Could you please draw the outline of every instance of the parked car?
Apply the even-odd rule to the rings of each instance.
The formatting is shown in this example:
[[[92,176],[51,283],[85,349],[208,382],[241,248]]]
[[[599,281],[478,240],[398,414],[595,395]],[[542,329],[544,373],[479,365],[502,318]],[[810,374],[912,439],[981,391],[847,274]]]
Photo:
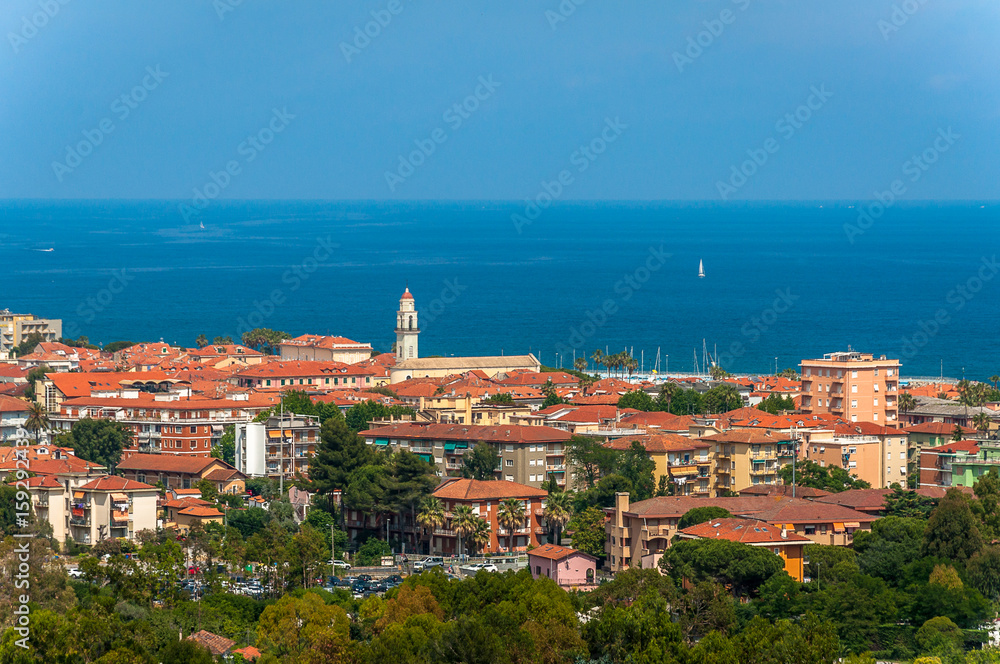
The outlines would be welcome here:
[[[72,578],[78,579],[83,577],[84,573],[78,568],[68,570],[68,575]]]
[[[334,560],[333,563],[334,568],[339,569],[349,570],[353,567],[350,564],[340,560]]]
[[[474,574],[480,571],[497,572],[498,570],[496,565],[489,563],[475,563],[460,567],[462,571],[468,574]]]
[[[366,582],[370,582],[372,580],[372,576],[368,574],[359,574],[357,578],[362,581]]]
[[[421,571],[435,567],[439,567],[443,566],[443,558],[439,556],[430,556],[414,563],[413,568],[416,571]]]

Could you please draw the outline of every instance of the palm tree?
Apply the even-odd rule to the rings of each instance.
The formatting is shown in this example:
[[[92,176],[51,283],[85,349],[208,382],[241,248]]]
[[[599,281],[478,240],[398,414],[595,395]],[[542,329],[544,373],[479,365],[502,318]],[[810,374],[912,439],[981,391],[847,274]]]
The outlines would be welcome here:
[[[574,360],[574,367],[577,371],[581,371],[581,372],[585,370],[587,366],[587,361],[585,357],[579,357]]]
[[[25,427],[34,433],[34,440],[37,445],[38,442],[38,434],[43,429],[47,429],[50,423],[44,406],[36,402],[30,402],[27,407],[28,416],[25,422]]]
[[[526,517],[526,513],[523,501],[513,498],[509,498],[501,501],[498,507],[497,518],[498,524],[509,531],[509,544],[508,551],[513,551],[514,534],[516,529],[522,527]]]
[[[680,391],[681,387],[677,384],[672,382],[665,382],[660,389],[659,399],[661,402],[661,406],[662,410],[669,412],[672,400]],[[664,403],[666,407],[662,407]]]
[[[457,533],[459,540],[459,553],[461,556],[464,551],[463,546],[463,539],[474,531],[475,525],[475,520],[479,518],[468,505],[460,505],[453,510],[451,518],[452,529]]]
[[[597,348],[591,356],[591,360],[599,367],[603,364],[603,354],[601,350]]]
[[[587,396],[587,390],[596,382],[596,378],[591,375],[587,375],[578,381],[578,384],[582,391],[583,396]]]
[[[434,529],[442,527],[445,521],[445,512],[443,504],[441,500],[433,496],[428,496],[421,505],[421,509],[417,517],[417,522],[430,533],[429,552],[433,550],[433,545]]]
[[[899,395],[897,402],[897,407],[903,417],[917,406],[916,399],[908,392],[904,392]]]
[[[198,348],[203,348],[209,345],[209,341],[205,334],[200,334],[196,339],[196,344]]]
[[[995,374],[990,377],[990,381],[994,384],[994,389],[999,389],[998,387],[998,383],[1000,383],[1000,375]]]
[[[983,433],[987,432],[992,421],[989,415],[984,412],[980,412],[973,416],[972,421],[976,429]]]
[[[491,532],[489,522],[482,518],[477,517],[474,522],[470,535],[470,541],[474,550],[478,552],[488,547],[491,540]]]
[[[562,530],[565,525],[572,517],[572,508],[573,504],[571,495],[563,491],[550,493],[547,498],[544,512],[544,516],[549,526],[553,528],[555,534],[553,542],[557,545],[561,543],[561,538]]]

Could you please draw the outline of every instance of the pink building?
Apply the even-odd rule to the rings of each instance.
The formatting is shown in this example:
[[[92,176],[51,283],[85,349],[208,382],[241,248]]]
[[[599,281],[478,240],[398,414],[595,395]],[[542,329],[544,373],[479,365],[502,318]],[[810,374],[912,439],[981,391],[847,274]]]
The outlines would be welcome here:
[[[552,579],[560,586],[566,588],[595,586],[596,563],[597,559],[590,555],[574,549],[551,544],[546,544],[528,552],[529,567],[535,579],[545,576]]]

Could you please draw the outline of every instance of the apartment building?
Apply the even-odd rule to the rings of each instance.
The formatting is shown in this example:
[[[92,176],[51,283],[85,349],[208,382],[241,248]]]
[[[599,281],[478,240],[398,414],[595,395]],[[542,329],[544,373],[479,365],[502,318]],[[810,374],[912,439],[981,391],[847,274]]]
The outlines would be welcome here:
[[[823,466],[839,466],[858,478],[869,483],[874,488],[884,488],[896,483],[906,486],[908,474],[908,436],[904,430],[882,426],[867,423],[839,424],[831,428],[805,430],[801,432],[802,448],[806,458]]]
[[[650,459],[655,463],[654,480],[658,483],[663,476],[674,486],[675,495],[694,496],[712,496],[712,481],[714,464],[713,443],[668,433],[661,433],[617,438],[606,443],[607,447],[620,451],[628,451],[634,442],[639,443],[645,450]]]
[[[458,476],[462,468],[462,458],[480,441],[492,446],[499,456],[500,467],[496,471],[497,479],[538,487],[552,474],[560,486],[572,486],[572,470],[567,463],[565,446],[570,437],[569,432],[544,426],[485,426],[408,422],[402,422],[384,426],[379,426],[359,433],[369,445],[382,446],[395,450],[405,449],[436,465],[440,477]]]
[[[916,477],[920,477],[921,455],[925,449],[933,448],[953,442],[953,438],[956,425],[937,421],[929,421],[919,424],[908,426],[904,430],[908,437],[907,457],[908,461],[908,473]],[[959,425],[963,439],[969,439],[976,435],[977,431],[971,427],[963,427]]]
[[[513,551],[522,551],[539,546],[539,537],[547,532],[543,524],[543,513],[547,491],[519,483],[501,480],[493,481],[481,481],[469,479],[455,479],[445,482],[434,491],[433,496],[441,500],[447,514],[451,515],[460,504],[471,507],[474,513],[489,523],[491,535],[489,544],[483,549],[485,553],[508,552],[513,534]],[[507,499],[514,499],[524,503],[525,521],[512,533],[498,523],[498,513],[500,502]],[[458,554],[458,536],[450,520],[441,528],[435,530],[433,552],[442,555]]]
[[[973,427],[975,416],[981,413],[990,418],[990,430],[995,432],[1000,421],[1000,411],[978,406],[968,406],[955,400],[924,396],[915,396],[916,405],[903,418],[904,425],[908,427],[925,423],[942,423],[949,426],[953,429],[956,425],[964,427]]]
[[[703,436],[699,440],[712,444],[715,460],[713,494],[717,496],[726,491],[738,492],[742,489],[756,485],[771,485],[780,483],[778,472],[781,466],[792,463],[794,445],[791,437],[774,435],[770,432],[753,429],[734,430]]]
[[[276,391],[294,389],[312,391],[324,391],[347,388],[358,389],[366,389],[374,386],[373,378],[380,372],[370,366],[349,365],[337,362],[301,360],[277,361],[273,360],[251,366],[233,375],[230,382],[241,387],[263,390],[271,389]]]
[[[56,341],[62,337],[62,321],[58,319],[43,319],[30,314],[17,314],[5,309],[0,312],[0,358],[6,359],[14,348],[34,334],[41,334],[41,340],[51,342]]]
[[[605,566],[614,572],[636,566],[647,568],[654,567],[678,531],[677,526],[682,515],[697,507],[714,506],[725,508],[735,517],[754,519],[767,522],[770,526],[803,536],[812,543],[848,547],[853,541],[854,533],[860,530],[870,530],[871,525],[878,517],[835,504],[826,504],[804,499],[775,496],[749,496],[713,498],[679,497],[657,497],[631,504],[628,493],[618,493],[614,506],[605,510],[607,517],[606,523]]]
[[[353,364],[367,360],[372,357],[373,349],[370,343],[361,343],[344,337],[306,334],[295,338],[282,341],[278,346],[280,357],[283,361],[304,360],[322,362],[333,362],[347,364]]]
[[[897,401],[899,390],[899,361],[882,356],[875,358],[872,354],[849,350],[845,352],[828,353],[818,359],[805,359],[800,363],[802,387],[801,411],[805,414],[822,413],[831,413],[849,422],[869,422],[898,426]]]
[[[48,415],[54,430],[70,430],[75,422],[85,418],[114,420],[131,429],[134,435],[132,443],[125,451],[125,456],[136,453],[208,457],[223,435],[226,426],[248,422],[261,412],[269,409],[279,401],[278,395],[254,394],[235,394],[219,399],[192,396],[189,384],[174,379],[124,378],[113,376],[103,379],[103,384],[97,385],[84,374],[76,374],[80,392],[89,392],[90,396],[68,397],[65,391],[72,388],[56,374],[47,374],[50,378],[46,390],[53,395],[59,392],[58,409]]]
[[[191,489],[201,480],[208,480],[214,483],[220,494],[243,494],[245,490],[245,476],[232,466],[221,459],[206,457],[182,457],[171,455],[143,454],[133,454],[119,463],[117,471],[121,476],[138,482],[155,484],[160,481],[165,489]]]
[[[287,414],[282,416],[272,416],[262,423],[240,423],[236,428],[237,468],[249,474],[257,474],[262,469],[264,475],[274,478],[282,476],[292,478],[297,474],[307,475],[310,461],[320,441],[320,421],[314,416]]]
[[[79,544],[91,544],[110,538],[121,538],[133,540],[136,533],[142,530],[155,530],[157,526],[156,511],[157,489],[149,485],[114,476],[104,475],[76,483],[66,480],[62,473],[39,474],[28,479],[28,487],[36,517],[51,524],[55,540],[65,543],[69,537]]]
[[[20,432],[24,433],[24,426],[27,420],[29,403],[24,400],[0,394],[0,443],[16,440]]]

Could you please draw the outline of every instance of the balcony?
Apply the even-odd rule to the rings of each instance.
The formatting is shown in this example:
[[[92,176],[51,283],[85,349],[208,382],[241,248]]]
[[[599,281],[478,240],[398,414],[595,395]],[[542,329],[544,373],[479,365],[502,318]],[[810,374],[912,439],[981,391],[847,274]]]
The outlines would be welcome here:
[[[429,447],[410,446],[409,451],[415,454],[433,454],[433,448]]]
[[[70,518],[70,525],[80,527],[89,527],[91,524],[90,519],[86,517],[80,517],[74,516]]]
[[[463,464],[459,463],[452,462],[448,462],[445,467],[449,470],[460,470],[463,468]]]
[[[549,471],[564,472],[566,468],[564,464],[546,464],[546,470]]]

